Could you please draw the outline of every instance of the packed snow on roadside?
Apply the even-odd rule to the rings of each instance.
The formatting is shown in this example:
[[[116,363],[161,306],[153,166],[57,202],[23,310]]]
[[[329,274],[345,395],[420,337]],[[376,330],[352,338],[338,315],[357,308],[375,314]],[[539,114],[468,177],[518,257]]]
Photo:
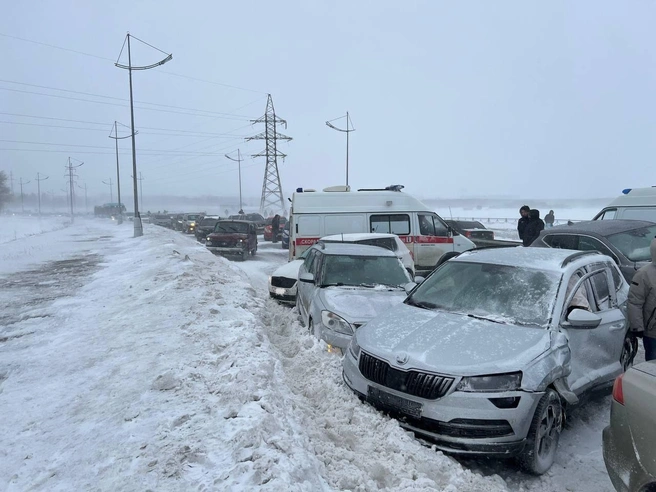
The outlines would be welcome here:
[[[0,244],[19,239],[24,237],[31,236],[63,228],[70,223],[70,218],[65,216],[44,216],[42,217],[26,215],[0,215]]]
[[[103,221],[78,220],[70,227],[0,245],[0,257],[11,260],[0,271],[0,302],[13,308],[0,324],[0,400],[4,409],[0,432],[0,488],[11,491],[30,490],[407,490],[483,491],[507,490],[505,483],[497,474],[485,477],[466,469],[453,459],[421,443],[399,427],[397,422],[362,404],[342,383],[340,361],[297,324],[295,311],[278,306],[266,298],[241,269],[225,259],[215,257],[187,236],[146,224],[144,237],[133,239],[130,225],[117,226]],[[19,258],[22,250],[28,259]]]

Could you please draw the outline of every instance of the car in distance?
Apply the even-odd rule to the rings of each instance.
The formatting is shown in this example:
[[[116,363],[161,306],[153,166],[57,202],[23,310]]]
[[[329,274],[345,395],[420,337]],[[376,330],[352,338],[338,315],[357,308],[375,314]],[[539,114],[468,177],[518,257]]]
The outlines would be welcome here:
[[[234,215],[230,216],[229,219],[236,220],[240,220],[252,222],[256,224],[257,232],[259,235],[264,233],[265,224],[266,220],[261,214],[257,213],[249,213],[245,214]]]
[[[151,215],[151,222],[152,224],[168,228],[171,228],[172,226],[171,220],[171,216],[167,214],[155,214]]]
[[[629,288],[611,258],[598,253],[534,248],[491,248],[466,252],[444,264],[412,291],[405,301],[375,318],[355,332],[343,361],[343,380],[361,398],[399,418],[401,425],[435,443],[437,448],[451,453],[516,456],[524,468],[535,474],[545,473],[553,463],[562,427],[565,406],[576,405],[584,394],[608,387],[629,363],[633,355],[624,312]]]
[[[331,349],[345,350],[353,334],[358,328],[395,304],[401,303],[406,296],[408,291],[416,285],[394,252],[384,248],[366,245],[342,243],[324,243],[320,241],[311,248],[299,270],[298,276],[296,304],[303,322],[312,334],[328,343]]]
[[[193,214],[185,213],[187,214],[182,214],[182,218],[181,229],[184,234],[193,234],[195,230],[196,226],[196,221],[199,219],[200,215],[199,213],[191,213]]]
[[[258,247],[256,225],[251,222],[235,220],[219,220],[216,225],[212,233],[207,236],[206,243],[207,249],[213,253],[228,256],[236,256],[243,261],[250,255],[255,255]]]
[[[401,261],[412,278],[415,274],[415,267],[414,260],[411,253],[404,243],[396,234],[382,233],[348,233],[346,234],[339,234],[321,237],[320,241],[327,243],[354,243],[382,247],[393,251]]]
[[[265,226],[263,232],[263,239],[266,241],[273,241],[273,234],[272,223],[273,217],[268,217],[265,222]],[[286,218],[280,215],[280,220],[277,240],[282,240],[282,232],[287,222]]]
[[[603,451],[605,464],[613,485],[617,491],[653,492],[656,488],[656,411],[656,361],[649,361],[634,366],[616,379],[613,389],[610,424],[603,430]]]
[[[281,245],[282,249],[289,249],[290,245],[290,221],[287,221],[284,226],[282,232],[281,241]]]
[[[463,220],[452,220],[444,220],[454,231],[470,239],[477,239],[494,240],[494,232],[486,228],[481,222],[472,220],[471,221]]]
[[[195,231],[195,236],[197,241],[204,243],[210,233],[214,231],[215,226],[220,219],[220,217],[216,216],[205,216],[200,220],[196,226]]]
[[[651,261],[650,246],[651,241],[656,235],[656,224],[652,222],[633,220],[588,221],[559,226],[544,230],[530,247],[547,247],[586,251],[598,251],[614,259],[629,284],[637,270]]]

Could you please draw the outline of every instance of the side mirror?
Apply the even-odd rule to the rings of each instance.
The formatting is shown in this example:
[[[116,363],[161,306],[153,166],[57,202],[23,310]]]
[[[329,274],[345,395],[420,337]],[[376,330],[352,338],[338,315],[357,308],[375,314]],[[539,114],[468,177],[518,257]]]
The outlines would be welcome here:
[[[404,290],[409,294],[418,284],[414,282],[410,282],[404,285]]]
[[[595,328],[599,326],[601,322],[601,317],[595,314],[590,312],[583,309],[575,308],[577,309],[573,309],[567,317],[567,321],[571,327],[576,328]]]
[[[425,278],[421,276],[415,276],[414,280],[414,284],[415,283],[418,285],[424,282]]]
[[[312,273],[307,272],[299,274],[299,281],[301,282],[310,283],[314,283],[314,277]]]

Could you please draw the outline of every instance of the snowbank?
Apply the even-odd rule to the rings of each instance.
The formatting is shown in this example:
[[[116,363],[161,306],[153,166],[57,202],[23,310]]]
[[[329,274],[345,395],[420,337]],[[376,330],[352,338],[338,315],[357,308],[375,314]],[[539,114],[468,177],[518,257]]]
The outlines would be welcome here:
[[[359,402],[341,383],[340,363],[298,325],[292,311],[273,304],[254,290],[241,270],[223,258],[214,257],[188,237],[147,224],[144,237],[132,239],[132,228],[90,221],[49,236],[48,241],[67,242],[75,235],[75,261],[53,264],[47,249],[38,249],[39,266],[0,279],[0,294],[10,296],[14,288],[9,279],[29,278],[17,302],[30,307],[30,316],[17,316],[0,329],[0,375],[0,400],[3,406],[3,424],[0,428],[0,487],[7,490],[309,490],[506,490],[500,477],[482,477],[466,470],[451,458],[422,445],[395,422]],[[39,297],[42,288],[54,285],[48,298]]]
[[[19,239],[24,237],[31,236],[63,228],[70,223],[70,217],[60,216],[45,217],[40,218],[35,216],[0,215],[0,244]]]

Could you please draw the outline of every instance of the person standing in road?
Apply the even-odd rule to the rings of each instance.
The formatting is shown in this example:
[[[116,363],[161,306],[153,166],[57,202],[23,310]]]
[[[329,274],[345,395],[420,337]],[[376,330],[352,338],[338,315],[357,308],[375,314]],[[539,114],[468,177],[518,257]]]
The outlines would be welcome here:
[[[631,333],[638,337],[642,337],[645,353],[645,360],[656,360],[656,238],[651,241],[650,249],[652,261],[638,270],[631,281],[628,298],[628,314]]]
[[[272,239],[273,243],[277,243],[278,242],[278,238],[280,222],[280,216],[281,215],[277,214],[273,217],[271,225],[272,227]]]
[[[521,216],[518,222],[517,228],[519,236],[519,239],[523,241],[524,237],[524,233],[529,220],[529,215],[530,209],[527,205],[523,205],[519,210]]]
[[[529,220],[524,230],[523,245],[526,247],[530,246],[538,237],[540,233],[545,227],[543,220],[540,218],[540,214],[539,210],[535,209],[531,209],[529,212]]]
[[[545,223],[545,227],[550,228],[554,226],[555,218],[554,211],[550,210],[548,214],[545,216],[544,221]]]

